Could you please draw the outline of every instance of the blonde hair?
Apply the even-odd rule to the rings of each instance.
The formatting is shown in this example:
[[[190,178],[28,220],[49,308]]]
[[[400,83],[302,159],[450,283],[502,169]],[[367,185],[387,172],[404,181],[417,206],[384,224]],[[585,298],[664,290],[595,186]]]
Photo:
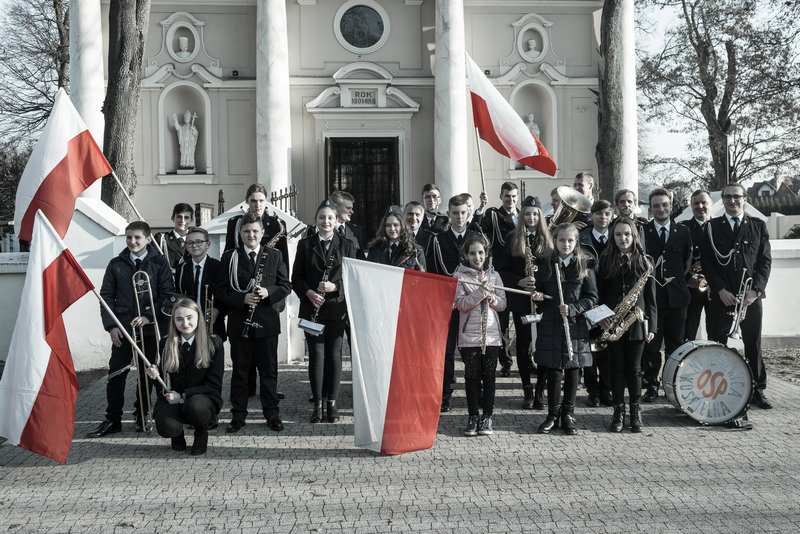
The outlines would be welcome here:
[[[588,257],[581,247],[579,231],[575,225],[571,223],[560,223],[553,231],[553,237],[554,247],[543,254],[548,261],[545,261],[549,269],[553,262],[552,257],[557,254],[556,245],[558,235],[563,232],[569,232],[573,233],[576,239],[576,244],[573,253],[576,263],[579,281],[587,277],[588,270]]]
[[[520,211],[518,223],[513,233],[510,241],[511,253],[513,257],[524,257],[527,237],[527,229],[524,220],[524,216],[527,210],[534,210],[538,211],[539,219],[535,229],[534,248],[532,251],[534,257],[539,256],[547,250],[553,248],[553,242],[545,218],[541,209],[535,206],[525,206]]]
[[[178,309],[185,308],[197,314],[198,322],[194,333],[195,355],[194,363],[197,368],[209,368],[213,354],[213,346],[205,325],[205,318],[199,307],[195,301],[187,298],[181,298],[175,304],[172,310],[172,316],[164,352],[164,370],[170,373],[179,371],[180,365],[180,358],[182,338],[175,325],[174,315]]]

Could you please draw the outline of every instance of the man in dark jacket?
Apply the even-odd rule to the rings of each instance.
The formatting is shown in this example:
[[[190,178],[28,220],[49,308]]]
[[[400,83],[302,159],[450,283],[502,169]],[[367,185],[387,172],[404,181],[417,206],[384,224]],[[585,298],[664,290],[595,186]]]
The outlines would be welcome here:
[[[702,240],[705,226],[710,219],[710,211],[713,205],[713,201],[709,192],[705,190],[699,190],[692,193],[690,204],[694,218],[680,222],[689,229],[692,239],[693,247],[692,270],[691,275],[687,282],[691,297],[691,301],[687,309],[687,317],[684,332],[684,339],[688,341],[697,339],[697,334],[699,327],[701,315],[704,310],[706,315],[705,320],[706,332],[709,332],[709,306],[710,300],[706,280],[702,273],[700,262]],[[701,284],[705,284],[704,289],[701,289]]]
[[[194,212],[192,206],[186,203],[179,203],[174,206],[171,218],[174,226],[172,230],[168,232],[162,232],[155,234],[154,239],[167,259],[174,277],[183,261],[188,261],[187,249],[185,245],[187,233],[192,223]]]
[[[127,331],[132,337],[135,329],[141,334],[145,355],[152,364],[156,361],[157,342],[154,324],[158,322],[162,332],[166,326],[159,314],[165,297],[174,291],[172,272],[166,259],[159,255],[152,243],[150,226],[142,221],[134,221],[126,227],[126,249],[110,261],[105,273],[100,292],[101,296]],[[111,335],[112,349],[109,364],[109,379],[107,383],[107,407],[105,420],[87,437],[99,437],[120,432],[124,401],[124,392],[127,375],[127,368],[137,356],[110,314],[101,307],[101,316],[104,328]],[[152,382],[148,381],[149,388],[144,387],[146,380],[144,366],[139,359],[139,393],[134,404],[135,431],[143,432],[145,423],[143,413],[148,408]],[[139,271],[146,273],[149,278],[151,294],[134,289],[133,275]],[[140,398],[146,402],[140,406]]]

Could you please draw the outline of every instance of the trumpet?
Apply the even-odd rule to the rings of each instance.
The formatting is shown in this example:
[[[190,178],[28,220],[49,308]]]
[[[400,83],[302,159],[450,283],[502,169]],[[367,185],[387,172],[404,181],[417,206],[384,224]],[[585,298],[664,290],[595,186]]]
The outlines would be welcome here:
[[[731,329],[728,335],[729,339],[738,340],[742,338],[739,332],[741,322],[745,319],[747,309],[744,304],[747,291],[752,290],[753,281],[752,277],[747,277],[747,269],[744,267],[739,289],[736,295],[737,301],[734,311],[727,313],[734,316],[734,318]]]
[[[137,376],[137,393],[139,401],[139,406],[144,430],[149,436],[154,425],[153,421],[152,406],[149,393],[149,382],[146,373],[140,373],[137,353],[132,346],[133,356],[133,366],[136,370]],[[153,324],[157,341],[161,339],[157,318],[157,308],[155,307],[149,275],[143,271],[136,271],[132,277],[132,281],[135,294],[137,317],[142,316],[141,299],[145,293],[149,301],[149,308],[153,316]],[[140,348],[144,354],[144,339],[143,326],[132,328],[134,344]],[[145,399],[147,407],[147,412],[145,412]],[[138,382],[143,378],[143,384]]]
[[[204,309],[205,315],[205,319],[207,330],[210,334],[212,331],[213,316],[214,304],[214,296],[212,292],[211,296],[209,300],[209,285],[207,284],[203,287],[205,287]]]
[[[699,280],[698,291],[703,292],[708,291],[708,283],[706,279],[702,274],[702,269],[700,259],[696,259],[691,266],[691,272],[699,276],[700,278]]]

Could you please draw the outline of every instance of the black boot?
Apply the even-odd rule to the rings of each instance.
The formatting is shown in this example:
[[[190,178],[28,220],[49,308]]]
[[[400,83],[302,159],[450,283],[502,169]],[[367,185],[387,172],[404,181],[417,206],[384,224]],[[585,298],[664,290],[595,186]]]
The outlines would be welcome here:
[[[340,419],[338,411],[335,400],[327,400],[327,418],[329,423],[337,423]]]
[[[320,423],[323,417],[323,404],[321,400],[314,402],[314,407],[312,415],[309,421],[313,424]]]
[[[632,433],[641,433],[643,428],[643,423],[642,421],[640,403],[630,403],[630,427]]]
[[[578,431],[576,423],[574,416],[574,406],[567,406],[562,403],[561,412],[561,426],[564,431],[565,435],[576,435]]]
[[[208,441],[208,434],[207,430],[195,430],[194,437],[194,441],[191,450],[190,454],[193,456],[197,456],[206,454]]]
[[[533,387],[529,385],[524,387],[524,400],[522,405],[523,409],[530,410],[534,409],[534,396]]]
[[[544,397],[544,384],[539,381],[537,381],[534,392],[533,409],[538,410],[542,410],[545,408]]]
[[[621,432],[624,426],[625,412],[625,407],[624,403],[614,406],[614,412],[611,424],[609,428],[610,432],[618,433]]]
[[[538,433],[543,434],[548,434],[554,429],[558,429],[560,421],[561,413],[561,406],[554,407],[549,407],[548,414],[545,420],[538,428]]]

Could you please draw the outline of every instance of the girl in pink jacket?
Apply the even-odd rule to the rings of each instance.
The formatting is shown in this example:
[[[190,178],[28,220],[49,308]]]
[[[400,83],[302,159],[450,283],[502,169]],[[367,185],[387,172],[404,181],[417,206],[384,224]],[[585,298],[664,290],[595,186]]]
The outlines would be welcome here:
[[[472,233],[465,240],[461,253],[466,261],[457,267],[454,276],[462,280],[480,282],[483,286],[459,283],[456,290],[455,304],[460,313],[458,346],[465,365],[466,392],[469,415],[465,436],[488,435],[493,434],[492,417],[495,394],[495,371],[502,342],[498,313],[506,308],[505,292],[494,287],[503,284],[500,276],[492,270],[487,272],[485,264],[488,257],[488,243],[481,233]],[[483,387],[483,414],[479,421],[479,398],[481,387],[481,379]]]

